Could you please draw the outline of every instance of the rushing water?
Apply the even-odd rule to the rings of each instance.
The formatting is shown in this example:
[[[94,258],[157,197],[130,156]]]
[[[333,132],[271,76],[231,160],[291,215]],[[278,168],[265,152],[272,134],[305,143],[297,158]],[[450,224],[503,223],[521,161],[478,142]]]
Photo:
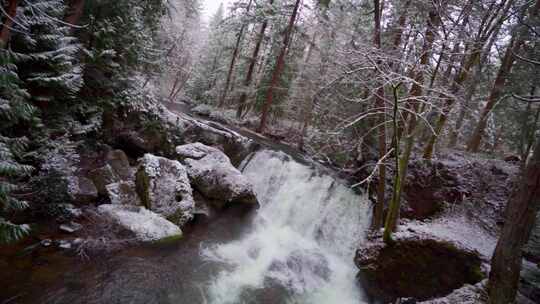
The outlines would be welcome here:
[[[369,224],[370,208],[366,199],[355,194],[348,188],[327,175],[320,175],[310,168],[291,160],[285,154],[266,150],[258,153],[245,164],[244,173],[254,185],[261,207],[256,216],[251,232],[239,240],[223,244],[214,245],[203,250],[203,255],[210,260],[224,263],[228,269],[221,271],[211,282],[208,292],[210,303],[245,303],[250,290],[263,289],[268,286],[281,286],[285,292],[281,294],[281,303],[361,303],[363,297],[355,279],[356,270],[352,261],[355,248],[363,238]]]
[[[355,277],[357,271],[353,261],[354,249],[362,242],[370,217],[370,207],[365,197],[357,195],[346,186],[329,176],[293,160],[284,153],[265,150],[257,153],[242,165],[244,174],[252,181],[261,204],[261,209],[247,214],[237,209],[227,209],[216,218],[198,222],[186,232],[185,238],[176,244],[164,246],[137,246],[111,256],[96,259],[85,263],[62,252],[54,251],[44,254],[28,254],[11,262],[0,261],[0,283],[3,287],[0,297],[0,303],[39,303],[71,304],[78,303],[204,304],[253,303],[278,304],[300,303],[319,304],[331,304],[364,303],[362,291]],[[11,271],[4,275],[2,269]]]

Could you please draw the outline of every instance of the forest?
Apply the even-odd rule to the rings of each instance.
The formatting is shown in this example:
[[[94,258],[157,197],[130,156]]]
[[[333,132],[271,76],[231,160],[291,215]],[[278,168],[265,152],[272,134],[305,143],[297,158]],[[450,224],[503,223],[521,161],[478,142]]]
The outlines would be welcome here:
[[[227,0],[0,0],[0,286],[0,303],[372,303],[479,304],[540,303],[540,0]]]

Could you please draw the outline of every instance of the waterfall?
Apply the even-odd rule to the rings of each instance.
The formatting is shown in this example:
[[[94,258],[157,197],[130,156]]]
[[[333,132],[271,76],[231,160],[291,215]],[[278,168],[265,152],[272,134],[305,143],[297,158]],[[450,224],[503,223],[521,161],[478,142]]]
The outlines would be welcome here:
[[[261,290],[266,297],[264,303],[363,303],[363,295],[355,277],[357,271],[353,261],[354,251],[363,240],[369,225],[371,210],[367,197],[357,195],[350,189],[329,176],[293,160],[284,153],[265,150],[257,153],[242,165],[243,172],[253,184],[261,206],[254,220],[252,229],[239,240],[229,243],[213,245],[202,250],[202,255],[210,261],[222,263],[225,267],[209,283],[207,295],[208,303],[260,303]]]

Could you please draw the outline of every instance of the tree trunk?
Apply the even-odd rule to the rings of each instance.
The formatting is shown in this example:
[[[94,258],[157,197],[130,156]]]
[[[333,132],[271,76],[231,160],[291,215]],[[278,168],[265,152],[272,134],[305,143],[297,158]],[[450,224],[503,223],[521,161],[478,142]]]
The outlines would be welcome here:
[[[266,123],[268,118],[268,114],[273,103],[274,91],[279,81],[285,62],[285,57],[289,45],[290,39],[292,32],[296,19],[300,5],[301,0],[296,0],[294,8],[292,13],[286,30],[284,35],[283,44],[276,62],[276,66],[273,72],[270,84],[266,94],[266,100],[263,107],[262,112],[260,124],[256,132],[263,133],[266,126]]]
[[[233,73],[236,61],[239,51],[246,25],[245,21],[239,30],[234,50],[232,56],[227,76],[225,85],[221,96],[218,105],[220,108],[224,106]],[[246,9],[246,14],[249,12],[252,4],[252,0],[249,0],[248,5]]]
[[[69,9],[67,14],[65,18],[66,23],[72,24],[73,25],[77,25],[79,22],[84,10],[84,6],[85,2],[84,0],[73,0],[69,1]]]
[[[468,142],[467,149],[470,152],[478,152],[486,126],[488,117],[491,112],[502,97],[504,88],[506,83],[506,80],[510,73],[514,62],[513,52],[518,52],[521,46],[521,42],[512,39],[507,49],[497,75],[495,80],[486,105],[482,111],[479,121]]]
[[[498,241],[491,263],[491,269],[489,277],[488,289],[489,297],[489,304],[504,304],[513,303],[517,292],[520,274],[522,259],[522,248],[528,240],[534,225],[536,215],[540,206],[540,136],[537,136],[534,154],[526,165],[519,181],[516,185],[506,208],[506,221],[501,235]]]
[[[372,229],[375,231],[381,228],[383,224],[383,212],[385,201],[386,179],[386,167],[384,163],[378,167],[379,172],[377,190],[377,200],[374,209],[374,213],[372,221]],[[378,136],[378,147],[379,159],[381,159],[387,154],[386,137],[386,128],[385,123],[387,114],[383,113],[378,115],[377,124],[379,125]],[[376,48],[381,49],[381,21],[380,0],[374,0],[374,44]],[[385,112],[384,98],[385,92],[383,85],[381,83],[375,95],[375,104],[377,111],[381,111]]]
[[[394,189],[385,225],[384,239],[387,243],[391,242],[391,235],[396,229],[400,214],[400,208],[401,196],[403,188],[403,180],[406,178],[409,160],[411,155],[418,129],[417,125],[418,119],[416,115],[419,111],[419,106],[417,101],[412,107],[412,112],[407,127],[407,136],[405,148],[403,154],[399,153],[401,131],[396,117],[394,117],[394,144],[396,163],[396,172],[394,184]],[[435,31],[439,24],[440,19],[436,10],[431,10],[429,14],[420,63],[420,71],[416,72],[414,78],[414,82],[409,93],[409,97],[417,98],[421,96],[423,92],[422,85],[424,81],[424,68],[428,63],[433,48]],[[394,90],[394,107],[398,109],[398,90],[397,86]]]
[[[520,27],[521,29],[516,30],[508,47],[503,58],[502,62],[495,80],[486,105],[481,114],[480,119],[468,143],[467,148],[468,152],[478,152],[486,126],[488,117],[492,110],[502,97],[504,87],[506,83],[506,80],[510,73],[515,60],[513,54],[517,54],[523,43],[528,30]],[[540,0],[537,0],[537,3],[528,11],[530,17],[537,16],[540,8]]]
[[[261,27],[254,50],[253,51],[245,81],[244,82],[244,88],[239,99],[237,111],[237,118],[241,117],[244,110],[247,98],[247,91],[249,90],[252,80],[255,68],[259,54],[262,43],[264,39],[265,33],[268,25],[268,21],[269,20],[265,19]],[[271,5],[273,4],[273,0],[270,0],[269,3]]]
[[[10,32],[11,28],[13,25],[13,21],[16,16],[16,12],[19,0],[10,0],[8,1],[7,14],[6,18],[2,26],[0,32],[0,48],[4,48],[7,44],[9,40]]]

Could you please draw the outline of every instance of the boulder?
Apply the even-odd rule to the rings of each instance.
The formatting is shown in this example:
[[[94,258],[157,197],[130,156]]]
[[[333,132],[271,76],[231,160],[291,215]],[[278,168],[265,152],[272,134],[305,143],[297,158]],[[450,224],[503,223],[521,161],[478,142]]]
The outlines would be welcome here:
[[[176,147],[177,157],[186,165],[188,173],[193,185],[203,196],[228,203],[233,202],[243,203],[253,205],[258,204],[252,185],[242,173],[232,165],[229,159],[224,153],[217,149],[200,143],[195,143]]]
[[[119,205],[133,205],[137,206],[141,205],[141,201],[138,195],[137,195],[135,182],[131,181],[122,181],[114,183],[108,184],[106,187],[107,194],[112,204]]]
[[[125,180],[131,180],[133,177],[133,172],[130,165],[127,155],[121,150],[114,150],[109,152],[108,152],[106,156],[106,160],[107,164],[111,167],[113,171],[120,179]]]
[[[182,226],[193,218],[194,205],[192,190],[185,167],[180,162],[149,154],[145,154],[139,161],[139,165],[136,177],[136,186],[137,192],[144,206],[153,211],[167,218],[176,224]]]
[[[106,187],[109,184],[114,183],[119,181],[119,178],[113,170],[111,166],[108,164],[104,166],[90,171],[89,176],[95,185],[97,189],[99,194],[104,196],[108,195]]]
[[[434,218],[449,207],[455,208],[457,206],[467,209],[469,218],[479,221],[483,227],[497,233],[499,226],[504,220],[504,210],[512,189],[514,180],[519,171],[519,167],[514,164],[494,159],[484,159],[462,152],[456,152],[445,154],[441,154],[435,159],[428,161],[421,159],[411,159],[403,192],[405,202],[402,204],[401,217],[411,219],[419,219]],[[387,185],[393,185],[390,181]]]
[[[133,233],[136,239],[143,242],[154,241],[161,241],[182,238],[182,232],[179,227],[155,213],[148,210],[143,207],[116,205],[106,204],[98,207],[99,213],[110,218],[111,220],[125,229]]]
[[[371,242],[356,252],[355,261],[360,270],[358,277],[368,296],[373,300],[393,303],[397,298],[413,298],[417,300],[426,300],[432,298],[445,296],[466,284],[474,285],[486,278],[482,270],[482,260],[478,252],[470,250],[446,240],[437,239],[427,235],[415,234],[414,235],[397,238],[392,245],[386,245],[379,239]]]
[[[81,203],[87,203],[95,201],[98,197],[98,191],[96,187],[93,182],[89,179],[85,177],[78,176],[74,176],[69,179],[68,184],[68,192],[73,201]]]

